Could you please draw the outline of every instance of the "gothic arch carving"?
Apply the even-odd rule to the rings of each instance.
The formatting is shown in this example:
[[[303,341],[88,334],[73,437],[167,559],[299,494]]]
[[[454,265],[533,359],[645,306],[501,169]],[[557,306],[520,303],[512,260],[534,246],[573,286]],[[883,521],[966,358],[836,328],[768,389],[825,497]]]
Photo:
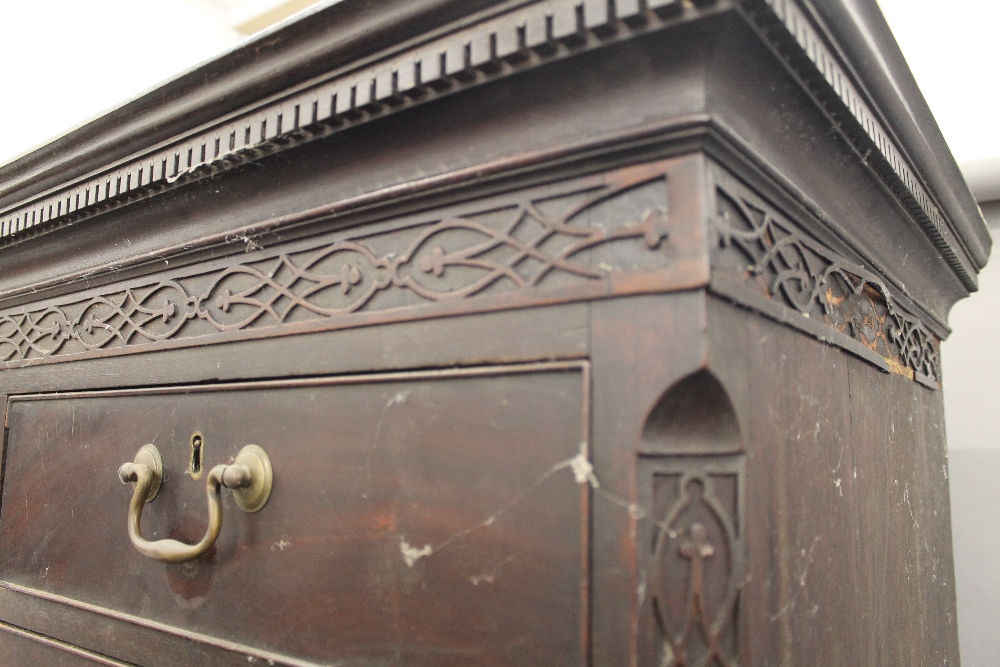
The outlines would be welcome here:
[[[640,664],[661,667],[726,667],[740,664],[738,643],[739,599],[745,559],[742,530],[744,469],[743,442],[735,410],[723,386],[714,375],[705,369],[681,379],[669,388],[651,409],[644,424],[639,465],[640,496],[646,518],[641,543],[642,630],[640,637]]]
[[[649,412],[643,426],[642,443],[644,452],[670,454],[704,454],[739,453],[743,448],[737,416],[726,390],[711,371],[703,370],[687,376],[672,385],[661,397]]]

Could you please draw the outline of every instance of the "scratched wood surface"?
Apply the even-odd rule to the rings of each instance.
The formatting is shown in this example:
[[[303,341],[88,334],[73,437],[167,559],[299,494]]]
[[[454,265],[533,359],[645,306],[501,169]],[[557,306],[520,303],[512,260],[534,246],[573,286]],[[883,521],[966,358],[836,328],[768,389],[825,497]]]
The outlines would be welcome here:
[[[746,657],[742,664],[940,664],[956,662],[958,656],[941,394],[876,369],[853,356],[819,342],[810,341],[767,319],[747,316],[741,309],[714,299],[709,302],[710,367],[731,391],[747,443],[747,506],[751,508],[746,576],[742,591],[741,638]]]
[[[583,367],[549,368],[543,366],[502,372],[412,373],[400,378],[304,382],[302,386],[270,386],[130,395],[104,395],[15,401],[10,409],[4,520],[0,521],[0,576],[11,585],[84,602],[106,610],[245,645],[302,659],[363,664],[386,660],[432,664],[580,664],[584,647],[588,508],[574,466],[587,465]],[[190,458],[189,438],[194,430],[203,433],[205,466],[227,462],[243,444],[256,443],[268,452],[276,473],[275,490],[265,510],[245,515],[226,499],[223,533],[207,555],[180,567],[158,563],[135,552],[124,533],[125,510],[132,488],[117,481],[116,466],[131,459],[142,443],[156,443],[163,456],[167,477],[159,497],[144,508],[143,531],[146,539],[198,540],[206,522],[204,483],[186,475]],[[64,467],[79,483],[55,493],[43,480]],[[26,542],[19,537],[34,526],[45,526],[41,540]],[[128,659],[145,662],[156,658],[132,655]]]
[[[348,0],[249,44],[0,171],[0,397],[6,406],[0,523],[0,622],[22,630],[0,635],[0,664],[71,664],[94,658],[107,664],[236,666],[260,661],[291,666],[576,665],[583,667],[958,664],[938,348],[952,303],[968,294],[988,253],[989,238],[934,126],[923,122],[908,72],[852,66],[892,52],[872,3],[832,2],[807,12],[800,1],[415,0],[385,8]],[[194,430],[206,436],[205,464],[223,463],[248,442],[266,447],[276,468],[275,496],[259,515],[243,515],[226,497],[222,535],[207,556],[171,567],[143,558],[127,542],[124,519],[131,491],[114,473],[143,444],[155,441],[167,461],[167,484],[143,516],[146,537],[199,538],[205,522],[204,484],[185,475]]]
[[[55,667],[92,667],[96,664],[107,665],[113,667],[121,667],[126,664],[99,654],[89,652],[55,641],[48,637],[10,626],[1,626],[0,631],[0,663],[7,665],[45,665]]]

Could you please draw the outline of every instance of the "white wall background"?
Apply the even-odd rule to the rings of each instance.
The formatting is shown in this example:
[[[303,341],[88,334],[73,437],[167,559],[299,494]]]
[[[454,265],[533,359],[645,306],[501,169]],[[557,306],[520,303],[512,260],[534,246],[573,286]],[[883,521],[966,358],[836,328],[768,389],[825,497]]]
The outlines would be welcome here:
[[[92,118],[234,46],[253,32],[266,28],[315,3],[319,0],[0,0],[0,24],[4,29],[3,53],[0,65],[0,125],[9,131],[0,134],[0,165],[7,162]]]
[[[1000,87],[988,84],[986,78],[994,74],[1000,61],[1000,44],[996,30],[1000,22],[1000,3],[993,0],[877,0],[956,159],[962,165],[1000,157],[1000,126],[995,113],[1000,105]]]
[[[942,345],[942,357],[949,450],[964,449],[988,449],[1000,452],[1000,430],[997,426],[997,415],[1000,411],[1000,260],[995,249],[991,261],[979,275],[979,291],[970,298],[959,302],[952,309],[948,321],[954,332]],[[1000,204],[995,208],[991,205],[987,208],[991,231],[996,243],[1000,242]],[[996,665],[1000,665],[1000,653],[998,653]],[[1000,477],[996,483],[1000,489]],[[1000,613],[999,598],[997,612]]]
[[[0,164],[18,155],[202,61],[213,57],[244,37],[228,24],[225,10],[208,0],[0,0],[0,26],[4,27],[3,61],[0,65],[0,128]]]
[[[1000,524],[1000,433],[996,416],[1000,409],[1000,258],[995,250],[992,261],[979,276],[980,292],[954,306],[948,320],[954,332],[942,347],[956,582],[961,660],[964,667],[995,667],[1000,664]],[[981,202],[995,239],[1000,235],[1000,200],[1000,187],[1000,88],[993,79],[1000,63],[1000,42],[995,34],[1000,21],[1000,4],[994,0],[960,0],[943,4],[938,0],[878,0],[951,149]]]
[[[994,250],[992,261],[979,275],[980,291],[953,307],[949,320],[954,332],[942,347],[947,436],[949,443],[949,466],[960,651],[963,667],[995,667],[1000,664],[1000,633],[996,624],[1000,618],[1000,483],[1000,437],[996,417],[1000,406],[1000,260]],[[1000,237],[1000,201],[983,205],[994,238]]]

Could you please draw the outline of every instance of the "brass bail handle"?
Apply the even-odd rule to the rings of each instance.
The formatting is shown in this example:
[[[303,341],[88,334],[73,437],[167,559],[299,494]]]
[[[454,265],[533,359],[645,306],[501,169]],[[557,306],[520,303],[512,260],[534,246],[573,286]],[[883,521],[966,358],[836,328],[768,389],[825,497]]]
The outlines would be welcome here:
[[[210,548],[220,533],[222,525],[222,486],[232,490],[237,505],[245,512],[255,512],[263,508],[269,497],[273,481],[273,474],[269,459],[263,449],[255,445],[248,445],[240,451],[232,464],[215,466],[209,473],[206,485],[209,518],[207,531],[199,542],[191,545],[172,539],[147,541],[140,534],[140,522],[143,506],[155,498],[163,481],[162,458],[154,445],[148,444],[140,448],[133,462],[123,464],[119,470],[119,476],[123,483],[134,483],[135,487],[128,511],[128,535],[134,547],[144,555],[163,562],[182,563],[198,557]]]

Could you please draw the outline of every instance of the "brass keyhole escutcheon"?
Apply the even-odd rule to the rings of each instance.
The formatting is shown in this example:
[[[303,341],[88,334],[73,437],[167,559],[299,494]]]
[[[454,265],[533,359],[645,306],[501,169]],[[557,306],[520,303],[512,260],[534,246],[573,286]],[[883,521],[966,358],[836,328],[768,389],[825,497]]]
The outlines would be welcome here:
[[[191,454],[188,472],[193,479],[197,480],[202,477],[204,454],[204,438],[200,432],[195,432],[191,437],[190,446],[191,444]]]

